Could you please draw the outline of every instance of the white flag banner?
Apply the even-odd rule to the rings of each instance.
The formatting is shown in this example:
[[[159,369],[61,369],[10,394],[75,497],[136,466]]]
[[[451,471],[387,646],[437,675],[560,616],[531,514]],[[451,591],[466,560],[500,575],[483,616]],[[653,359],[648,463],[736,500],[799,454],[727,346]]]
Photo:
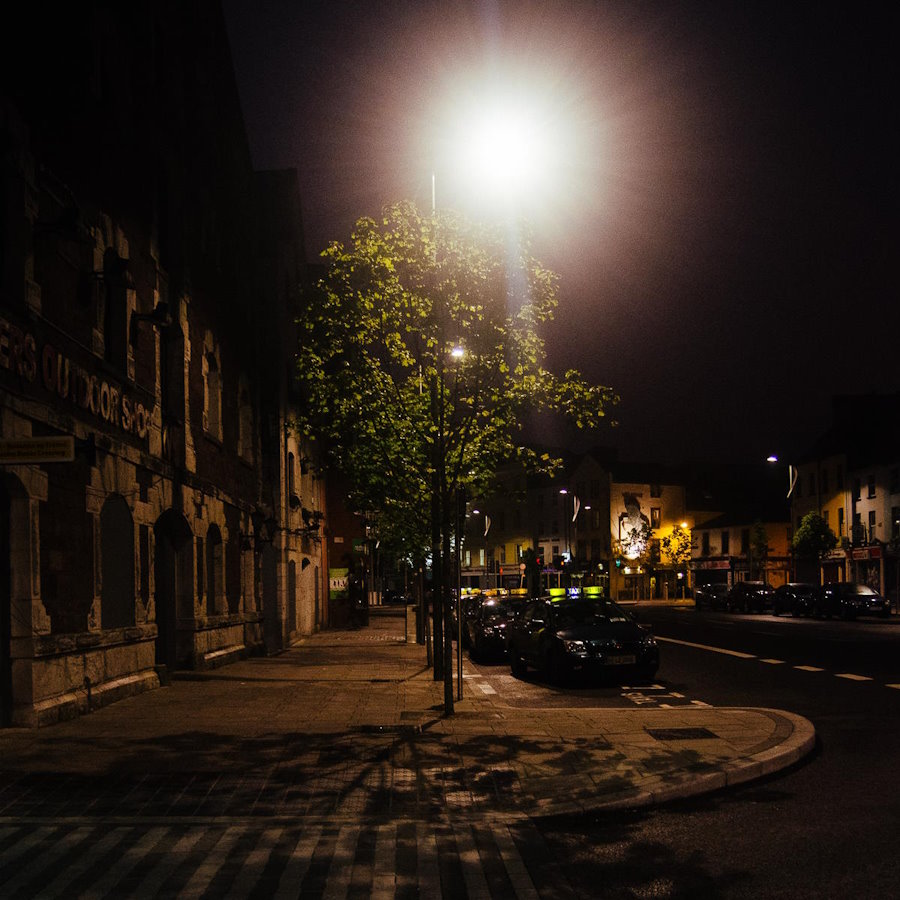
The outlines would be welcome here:
[[[487,537],[491,524],[491,519],[489,515],[485,515],[485,524],[484,537]]]
[[[573,495],[573,511],[572,522],[575,522],[578,514],[581,507],[581,503],[577,495]]]

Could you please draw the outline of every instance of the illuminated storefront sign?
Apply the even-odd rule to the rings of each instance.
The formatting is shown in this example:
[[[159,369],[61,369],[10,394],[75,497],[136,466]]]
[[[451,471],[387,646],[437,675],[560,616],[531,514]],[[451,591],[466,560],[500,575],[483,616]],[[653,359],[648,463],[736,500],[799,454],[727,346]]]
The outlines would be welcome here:
[[[153,411],[126,394],[119,386],[86,370],[49,343],[44,344],[39,353],[34,336],[0,318],[0,368],[11,372],[30,384],[39,380],[46,390],[109,424],[143,440],[147,437]]]

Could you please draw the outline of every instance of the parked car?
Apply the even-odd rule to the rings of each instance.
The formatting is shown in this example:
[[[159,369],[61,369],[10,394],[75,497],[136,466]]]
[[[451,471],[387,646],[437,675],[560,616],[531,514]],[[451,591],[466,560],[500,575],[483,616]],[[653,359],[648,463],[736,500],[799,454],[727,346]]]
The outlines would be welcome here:
[[[712,609],[719,609],[726,608],[729,589],[727,583],[722,582],[720,583],[712,583],[699,585],[694,588],[694,593],[695,609],[701,609],[705,608]]]
[[[506,656],[506,633],[508,621],[512,614],[509,602],[505,598],[487,597],[478,607],[474,614],[464,621],[465,635],[465,642],[473,659],[501,658]]]
[[[809,583],[797,582],[799,583],[787,583],[776,588],[772,596],[773,614],[777,616],[785,613],[794,616],[807,616],[812,614],[814,608],[816,587]]]
[[[481,591],[470,589],[463,589],[462,606],[463,604],[463,630],[462,635],[464,647],[470,647],[468,625],[469,620],[475,616],[484,599]]]
[[[824,585],[821,609],[821,615],[839,615],[844,618],[854,618],[859,615],[879,615],[885,617],[890,616],[890,603],[875,590],[864,584],[856,582],[837,582]]]
[[[854,619],[866,611],[866,602],[856,591],[858,584],[845,582],[831,582],[823,585],[816,591],[813,611],[815,616],[828,618],[835,616],[845,619]]]
[[[542,597],[527,604],[523,613],[507,624],[507,644],[511,670],[516,677],[522,677],[530,666],[542,671],[551,682],[558,683],[573,675],[609,676],[641,680],[653,680],[659,665],[659,652],[657,644],[650,631],[638,625],[622,607],[609,600],[588,598],[575,599]]]
[[[393,589],[385,589],[382,593],[382,605],[401,605],[410,602],[406,594],[400,591]]]
[[[773,590],[769,584],[763,581],[741,581],[735,583],[729,592],[726,604],[729,611],[748,612],[762,612],[771,607]]]
[[[864,610],[859,614],[864,615],[878,615],[885,618],[891,615],[891,605],[889,600],[881,595],[879,592],[868,586],[860,583],[855,583],[857,596],[864,602]]]

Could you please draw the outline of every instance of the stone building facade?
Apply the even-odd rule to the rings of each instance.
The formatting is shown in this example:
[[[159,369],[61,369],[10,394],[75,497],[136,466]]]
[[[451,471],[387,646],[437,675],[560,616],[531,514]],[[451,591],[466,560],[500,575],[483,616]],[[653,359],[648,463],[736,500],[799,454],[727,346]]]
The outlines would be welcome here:
[[[192,4],[77,5],[52,23],[23,23],[4,49],[0,101],[0,636],[0,723],[31,726],[54,721],[164,683],[174,669],[210,667],[250,653],[276,650],[321,622],[325,563],[315,528],[324,514],[321,486],[310,468],[292,484],[290,466],[309,455],[291,434],[284,347],[270,342],[293,312],[289,292],[275,292],[257,257],[256,229],[270,205],[259,203],[219,5],[201,0]],[[277,262],[280,277],[299,274],[303,245],[295,237],[292,257]]]

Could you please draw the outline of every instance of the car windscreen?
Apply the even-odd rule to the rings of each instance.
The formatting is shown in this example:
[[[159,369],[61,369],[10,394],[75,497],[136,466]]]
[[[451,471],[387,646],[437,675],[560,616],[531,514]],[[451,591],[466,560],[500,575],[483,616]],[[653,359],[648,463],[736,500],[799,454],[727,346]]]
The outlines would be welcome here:
[[[869,586],[861,584],[858,584],[851,588],[849,592],[859,595],[871,596],[876,594],[877,592]]]
[[[583,602],[558,605],[555,609],[555,615],[557,627],[564,628],[578,625],[607,624],[613,622],[627,622],[628,618],[624,610],[611,602],[605,601],[596,603],[590,602]]]
[[[509,605],[504,602],[485,602],[481,608],[481,615],[484,617],[491,617],[495,616],[499,617],[508,615],[510,610]]]

